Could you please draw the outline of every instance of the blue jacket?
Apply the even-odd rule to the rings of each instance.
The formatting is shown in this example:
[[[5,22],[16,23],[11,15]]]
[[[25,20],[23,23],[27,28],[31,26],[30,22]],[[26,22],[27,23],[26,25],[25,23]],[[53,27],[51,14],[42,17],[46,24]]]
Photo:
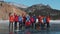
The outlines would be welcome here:
[[[44,16],[43,20],[43,23],[46,23],[46,18]]]
[[[36,21],[36,16],[33,16],[35,23]]]
[[[20,15],[18,18],[19,21],[22,21],[22,17]]]
[[[29,21],[30,20],[30,16],[26,16],[26,21]]]

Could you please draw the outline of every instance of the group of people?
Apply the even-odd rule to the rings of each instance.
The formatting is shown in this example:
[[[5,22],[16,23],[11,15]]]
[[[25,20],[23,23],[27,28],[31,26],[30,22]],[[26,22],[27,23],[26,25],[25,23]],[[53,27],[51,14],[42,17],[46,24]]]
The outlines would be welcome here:
[[[9,15],[9,23],[10,21],[9,25],[9,29],[12,22],[12,26],[14,22],[14,29],[18,28],[17,27],[17,23],[19,23],[19,29],[22,29],[23,26],[27,28],[31,27],[34,28],[38,27],[38,26],[42,28],[44,28],[46,26],[47,28],[51,25],[49,25],[50,20],[50,16],[40,16],[42,15],[37,16],[33,15],[34,16],[25,15],[27,16],[21,16],[16,14],[12,15]],[[45,25],[46,23],[47,25],[47,26]],[[13,29],[13,26],[12,27]]]

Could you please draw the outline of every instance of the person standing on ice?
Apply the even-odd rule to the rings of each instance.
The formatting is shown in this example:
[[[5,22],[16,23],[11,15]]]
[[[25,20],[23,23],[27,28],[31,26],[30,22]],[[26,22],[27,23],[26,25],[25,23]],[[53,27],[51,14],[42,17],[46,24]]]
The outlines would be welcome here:
[[[47,16],[46,18],[47,28],[51,26],[49,24],[50,22],[50,16]]]
[[[11,24],[12,26],[12,30],[13,28],[14,16],[13,14],[9,14],[9,31],[10,29]]]
[[[30,20],[25,22],[25,26],[26,28],[30,28],[31,23]]]
[[[33,17],[34,19],[34,23],[36,23],[36,17],[34,13]]]
[[[30,16],[30,20],[32,25],[32,29],[34,26],[34,20],[33,16]]]
[[[22,25],[25,26],[26,18],[27,17],[23,14],[22,16],[23,20],[22,19],[23,23]]]
[[[23,18],[23,17],[19,15],[18,17],[19,23],[19,30],[22,29],[22,24],[23,20],[22,22]]]
[[[37,18],[35,14],[33,15],[34,21],[34,27],[36,30],[36,20]]]
[[[14,14],[14,21],[15,21],[14,25],[14,29],[18,29],[17,28],[18,16],[17,14]]]
[[[30,16],[28,14],[26,17],[25,27],[28,28],[30,28],[31,23],[30,18]]]
[[[41,23],[39,21],[39,16],[36,16],[36,18],[35,27],[34,25],[35,29],[40,29]]]
[[[26,17],[26,21],[29,21],[30,20],[30,16],[28,14]]]
[[[44,17],[43,18],[44,27],[45,27],[46,21],[46,16]]]
[[[42,29],[43,27],[43,20],[42,22],[43,18],[40,14],[38,17],[39,26],[40,25]]]

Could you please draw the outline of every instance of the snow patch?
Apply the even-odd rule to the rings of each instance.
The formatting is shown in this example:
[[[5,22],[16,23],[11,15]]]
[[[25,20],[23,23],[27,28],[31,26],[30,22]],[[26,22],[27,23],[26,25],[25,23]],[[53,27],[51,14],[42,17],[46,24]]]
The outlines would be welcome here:
[[[50,20],[50,23],[60,23],[60,20]],[[9,20],[0,20],[0,23],[9,23]]]

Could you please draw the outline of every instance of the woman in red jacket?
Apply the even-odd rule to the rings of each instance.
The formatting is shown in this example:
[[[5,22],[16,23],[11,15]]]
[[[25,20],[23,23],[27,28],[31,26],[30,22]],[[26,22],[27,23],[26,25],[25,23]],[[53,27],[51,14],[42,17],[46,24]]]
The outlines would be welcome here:
[[[39,26],[40,24],[41,28],[43,28],[43,24],[44,26],[42,19],[43,21],[43,16],[40,16],[39,14],[38,18]]]
[[[30,20],[32,25],[32,29],[34,26],[34,20],[33,16],[30,16]]]
[[[10,21],[9,26],[9,31],[11,26],[10,26],[12,23],[12,30],[13,28],[14,16],[13,15],[9,15],[9,23]]]
[[[14,17],[14,21],[15,21],[14,25],[14,29],[18,29],[17,28],[18,17],[15,13]]]
[[[26,18],[26,16],[22,16],[23,20],[22,18],[23,24],[23,26],[25,26]]]
[[[47,16],[46,19],[47,27],[51,26],[49,24],[50,20],[50,16]]]

